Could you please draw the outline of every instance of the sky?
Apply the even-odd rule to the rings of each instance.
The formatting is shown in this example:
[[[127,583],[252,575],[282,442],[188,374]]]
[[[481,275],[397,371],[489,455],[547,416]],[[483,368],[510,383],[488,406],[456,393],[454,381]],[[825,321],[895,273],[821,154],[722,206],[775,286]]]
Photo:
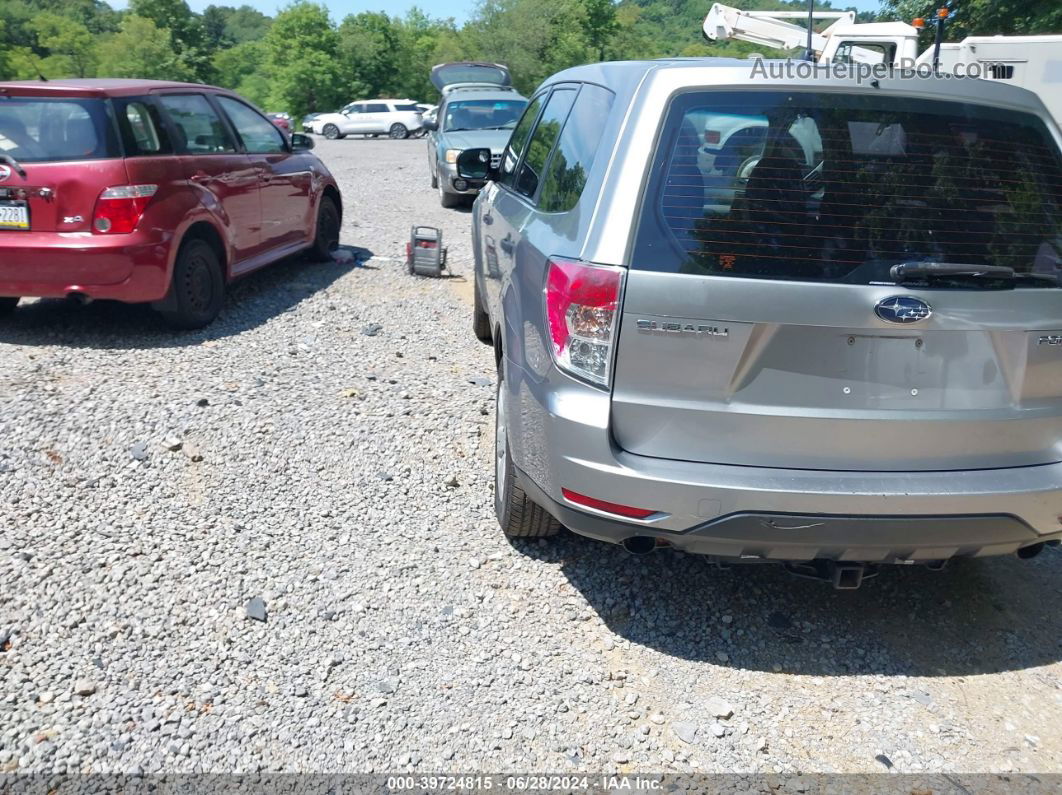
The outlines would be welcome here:
[[[475,0],[385,0],[324,0],[335,20],[342,20],[347,14],[365,11],[384,11],[393,16],[401,16],[416,5],[431,16],[440,18],[453,17],[460,25],[468,18],[475,4]],[[189,0],[189,5],[198,12],[213,3],[237,6],[246,3],[272,16],[282,7],[287,4],[287,0]],[[879,7],[879,0],[834,0],[834,6],[839,8],[851,5],[862,11],[876,11]],[[110,4],[117,8],[124,8],[127,4],[126,0],[112,0]],[[712,0],[705,0],[705,14],[710,6]]]

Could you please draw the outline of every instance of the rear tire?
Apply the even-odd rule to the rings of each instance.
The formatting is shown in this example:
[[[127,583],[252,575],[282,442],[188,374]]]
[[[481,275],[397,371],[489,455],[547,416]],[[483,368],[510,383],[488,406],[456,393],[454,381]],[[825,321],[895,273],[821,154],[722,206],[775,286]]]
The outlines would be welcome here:
[[[495,510],[500,525],[505,535],[511,538],[542,538],[556,535],[562,527],[547,511],[527,497],[524,491],[515,483],[515,470],[508,447],[506,425],[506,395],[503,377],[504,365],[499,363],[496,399],[495,474]]]
[[[338,249],[340,230],[340,215],[333,199],[326,195],[320,199],[317,217],[315,239],[310,251],[311,257],[317,261],[330,261],[334,252]]]
[[[400,123],[393,123],[389,129],[389,136],[391,139],[402,140],[408,138],[409,134],[408,128],[404,125]]]
[[[489,316],[483,306],[478,285],[478,279],[474,279],[473,331],[476,338],[483,343],[490,345],[493,341]]]
[[[345,137],[340,131],[337,125],[333,124],[326,124],[323,129],[322,132],[325,138],[331,140],[341,139]]]
[[[12,313],[18,304],[20,299],[19,297],[0,297],[0,316],[6,316]]]
[[[204,240],[193,238],[182,245],[176,261],[170,287],[172,300],[168,309],[160,310],[163,317],[172,327],[189,330],[201,328],[209,324],[216,318],[224,304],[225,282],[219,257],[213,246]]]

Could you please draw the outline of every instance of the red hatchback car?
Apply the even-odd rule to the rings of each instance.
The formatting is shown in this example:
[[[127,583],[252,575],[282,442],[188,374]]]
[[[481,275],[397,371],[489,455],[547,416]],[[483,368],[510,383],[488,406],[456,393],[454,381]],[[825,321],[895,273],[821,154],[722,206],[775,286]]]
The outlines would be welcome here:
[[[151,81],[101,79],[0,83],[0,313],[9,313],[23,296],[151,302],[175,327],[196,328],[211,323],[222,307],[227,282],[281,258],[307,249],[318,259],[327,259],[338,245],[342,208],[340,191],[325,165],[310,151],[314,141],[304,135],[285,136],[261,112],[230,91],[199,85]]]

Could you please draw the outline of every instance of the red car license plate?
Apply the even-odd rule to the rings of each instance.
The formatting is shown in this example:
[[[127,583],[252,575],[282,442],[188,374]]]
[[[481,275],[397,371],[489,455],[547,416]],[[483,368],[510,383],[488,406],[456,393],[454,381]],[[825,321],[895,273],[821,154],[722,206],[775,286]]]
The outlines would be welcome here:
[[[0,199],[0,229],[9,229],[30,230],[29,209],[26,201]]]

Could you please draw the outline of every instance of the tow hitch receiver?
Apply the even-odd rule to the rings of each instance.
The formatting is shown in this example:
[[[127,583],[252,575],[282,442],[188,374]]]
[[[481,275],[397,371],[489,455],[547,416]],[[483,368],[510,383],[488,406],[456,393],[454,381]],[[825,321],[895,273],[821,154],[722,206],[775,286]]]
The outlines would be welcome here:
[[[411,237],[406,246],[407,269],[410,275],[415,275],[440,277],[444,268],[446,269],[447,251],[443,246],[443,237],[441,229],[433,227],[414,225],[411,229]]]
[[[876,576],[879,572],[876,566],[855,562],[839,562],[817,559],[812,561],[802,562],[788,562],[783,565],[789,573],[799,577],[831,583],[835,589],[844,590],[854,590],[859,588],[865,578]]]
[[[840,563],[835,565],[833,572],[832,582],[835,589],[855,590],[859,588],[863,579],[865,568],[864,564]]]

